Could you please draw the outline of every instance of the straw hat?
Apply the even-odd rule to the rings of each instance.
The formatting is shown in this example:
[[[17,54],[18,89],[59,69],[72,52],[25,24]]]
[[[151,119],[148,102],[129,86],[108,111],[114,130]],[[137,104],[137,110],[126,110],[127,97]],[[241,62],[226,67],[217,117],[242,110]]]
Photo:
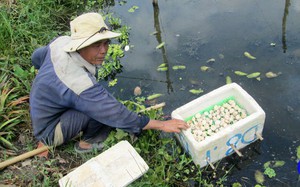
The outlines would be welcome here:
[[[104,39],[108,39],[117,37],[121,35],[121,33],[116,33],[108,30],[108,28],[103,19],[101,15],[97,13],[86,13],[77,17],[72,21],[70,22],[71,32],[71,40],[65,47],[64,45],[64,50],[67,52],[73,52],[88,46],[96,42]]]

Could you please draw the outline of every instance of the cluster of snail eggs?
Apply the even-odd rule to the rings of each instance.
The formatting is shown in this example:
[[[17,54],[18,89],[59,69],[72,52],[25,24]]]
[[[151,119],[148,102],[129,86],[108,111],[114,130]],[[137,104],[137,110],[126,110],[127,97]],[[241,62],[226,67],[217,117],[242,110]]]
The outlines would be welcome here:
[[[190,130],[195,140],[199,142],[205,139],[206,137],[211,136],[216,133],[220,131],[226,127],[235,123],[238,121],[247,117],[247,113],[246,110],[241,108],[235,101],[231,99],[221,105],[214,105],[212,109],[203,113],[202,114],[198,113],[193,116],[191,120],[187,121],[187,122],[190,126]]]

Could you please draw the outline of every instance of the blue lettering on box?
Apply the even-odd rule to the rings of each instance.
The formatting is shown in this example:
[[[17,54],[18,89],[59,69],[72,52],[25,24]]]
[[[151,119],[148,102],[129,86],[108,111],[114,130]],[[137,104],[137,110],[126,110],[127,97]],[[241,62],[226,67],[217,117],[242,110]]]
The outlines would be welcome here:
[[[229,149],[227,150],[225,155],[227,156],[233,153],[234,150],[231,148],[231,144],[233,144],[235,148],[236,146],[237,148],[237,145],[240,141],[243,144],[247,144],[247,145],[253,142],[257,139],[256,134],[256,133],[258,129],[258,125],[254,125],[256,126],[253,126],[247,130],[242,134],[240,133],[236,134],[230,138],[229,139],[226,143],[227,146],[229,146]],[[251,140],[245,140],[245,136],[250,132],[252,132],[252,130],[255,130],[255,132],[253,132],[253,137],[255,137]],[[231,141],[232,140],[234,141]]]
[[[236,146],[237,148],[237,145],[239,141],[242,137],[243,136],[239,133],[240,134],[237,134],[230,138],[226,143],[226,145],[230,147],[226,152],[225,156],[226,155],[227,156],[231,154],[232,152],[233,154],[233,149],[231,148],[231,144],[233,144],[235,148]],[[231,140],[235,139],[233,138],[238,138],[233,142],[231,142]]]
[[[242,137],[241,143],[245,144],[249,144],[253,142],[257,139],[256,134],[256,133],[258,129],[258,125],[256,125],[250,128],[246,131],[245,132]],[[255,137],[251,140],[246,141],[245,138],[245,137],[248,132],[252,132],[250,131],[254,129],[256,131],[252,134],[255,135],[252,137]]]

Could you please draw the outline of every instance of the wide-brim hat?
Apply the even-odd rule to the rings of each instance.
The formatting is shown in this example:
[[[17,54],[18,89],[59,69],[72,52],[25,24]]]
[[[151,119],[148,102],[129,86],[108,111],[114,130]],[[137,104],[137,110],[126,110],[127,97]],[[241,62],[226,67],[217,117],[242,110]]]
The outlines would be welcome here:
[[[118,37],[122,34],[110,31],[104,21],[101,15],[97,13],[86,13],[79,16],[72,21],[70,22],[71,34],[71,40],[68,44],[64,46],[64,50],[67,52],[73,52],[88,46],[96,42],[101,40],[114,38]]]

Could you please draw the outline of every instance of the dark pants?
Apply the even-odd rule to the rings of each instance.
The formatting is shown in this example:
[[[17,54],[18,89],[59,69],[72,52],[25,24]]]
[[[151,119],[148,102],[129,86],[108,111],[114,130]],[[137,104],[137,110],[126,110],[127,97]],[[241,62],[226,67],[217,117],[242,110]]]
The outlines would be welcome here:
[[[77,135],[82,131],[83,132],[82,136],[82,140],[89,140],[94,137],[100,134],[103,129],[109,127],[105,125],[97,121],[96,121],[83,113],[73,109],[70,109],[63,113],[60,118],[60,123],[61,131],[63,138],[63,142],[61,143],[64,143],[70,140]],[[57,135],[57,133],[54,133],[54,139]]]

